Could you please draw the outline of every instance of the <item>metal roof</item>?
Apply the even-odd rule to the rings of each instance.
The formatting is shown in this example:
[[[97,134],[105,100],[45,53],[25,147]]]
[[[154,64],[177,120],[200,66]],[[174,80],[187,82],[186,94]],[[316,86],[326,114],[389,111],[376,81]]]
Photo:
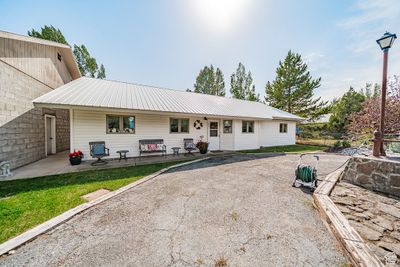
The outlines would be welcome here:
[[[35,106],[52,107],[79,108],[79,107],[121,109],[175,113],[193,114],[211,116],[237,117],[248,118],[272,119],[302,120],[302,118],[261,103],[230,98],[169,89],[143,85],[84,77],[81,77],[33,100]]]

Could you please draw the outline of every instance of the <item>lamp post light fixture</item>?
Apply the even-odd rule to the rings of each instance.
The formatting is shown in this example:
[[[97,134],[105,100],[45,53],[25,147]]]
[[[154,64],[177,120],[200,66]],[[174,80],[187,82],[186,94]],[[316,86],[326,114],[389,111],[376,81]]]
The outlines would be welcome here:
[[[387,81],[387,74],[388,56],[388,52],[397,37],[396,34],[392,34],[387,31],[382,37],[377,40],[377,42],[383,52],[383,67],[382,84],[381,95],[380,118],[380,122],[379,129],[374,132],[374,142],[373,155],[378,157],[379,156],[385,156],[386,154],[384,150],[384,144],[383,140],[384,136],[385,117],[385,113]]]

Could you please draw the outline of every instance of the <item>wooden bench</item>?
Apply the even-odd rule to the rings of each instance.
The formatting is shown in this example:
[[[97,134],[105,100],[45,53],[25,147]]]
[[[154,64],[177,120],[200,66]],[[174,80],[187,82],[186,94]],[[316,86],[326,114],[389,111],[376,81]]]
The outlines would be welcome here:
[[[166,156],[167,152],[166,150],[166,146],[163,139],[145,139],[143,140],[139,140],[139,154],[140,158],[144,153],[160,153],[163,155],[161,156]]]

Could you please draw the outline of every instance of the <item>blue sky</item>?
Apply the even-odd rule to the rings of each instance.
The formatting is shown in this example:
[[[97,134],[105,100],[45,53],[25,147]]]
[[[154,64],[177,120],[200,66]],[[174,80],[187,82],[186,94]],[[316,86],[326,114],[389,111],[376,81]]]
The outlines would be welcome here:
[[[303,1],[289,0],[194,0],[102,1],[12,1],[0,0],[0,29],[25,35],[27,30],[51,24],[61,29],[70,44],[85,44],[95,58],[106,66],[107,79],[140,83],[184,90],[192,87],[200,68],[210,64],[223,69],[227,91],[229,91],[230,77],[240,61],[252,72],[257,91],[263,97],[265,83],[274,79],[279,60],[283,59],[289,49],[301,54],[308,63],[313,77],[322,77],[322,83],[316,94],[326,99],[331,99],[340,95],[352,85],[358,90],[367,82],[380,82],[382,54],[375,42],[386,30],[400,34],[400,0],[367,0],[353,1],[345,0],[327,1],[307,0]],[[400,74],[400,39],[390,51],[389,75]]]

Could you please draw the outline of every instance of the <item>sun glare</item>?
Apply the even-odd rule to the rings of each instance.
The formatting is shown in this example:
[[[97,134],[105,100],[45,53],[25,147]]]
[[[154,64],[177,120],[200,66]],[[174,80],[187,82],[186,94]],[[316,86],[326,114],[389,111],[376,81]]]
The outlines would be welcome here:
[[[194,19],[196,19],[199,26],[203,28],[204,27],[216,33],[227,32],[231,30],[238,23],[244,18],[248,8],[247,8],[252,1],[253,0],[190,0],[186,2],[189,3],[194,15]]]

